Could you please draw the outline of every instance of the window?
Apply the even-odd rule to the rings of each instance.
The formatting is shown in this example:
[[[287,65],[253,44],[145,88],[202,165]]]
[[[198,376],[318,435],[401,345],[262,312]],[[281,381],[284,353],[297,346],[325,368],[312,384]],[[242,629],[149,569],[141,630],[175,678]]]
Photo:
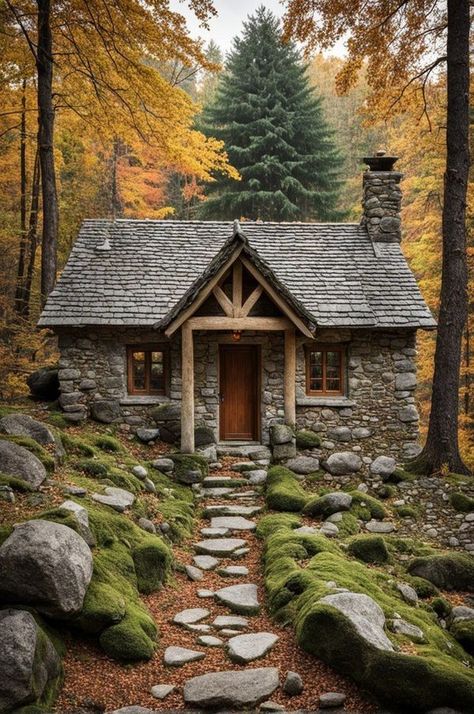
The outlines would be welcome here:
[[[340,395],[344,394],[344,347],[335,345],[317,345],[306,348],[306,390],[308,395]]]
[[[144,395],[167,395],[168,387],[169,359],[169,352],[167,346],[156,345],[152,344],[147,344],[143,345],[127,346],[128,390],[129,394]]]

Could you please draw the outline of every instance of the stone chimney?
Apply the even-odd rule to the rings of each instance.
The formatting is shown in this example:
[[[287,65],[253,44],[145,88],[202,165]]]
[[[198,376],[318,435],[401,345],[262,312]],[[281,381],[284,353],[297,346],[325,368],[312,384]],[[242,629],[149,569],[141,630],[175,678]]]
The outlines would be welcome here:
[[[379,151],[375,156],[362,159],[370,167],[363,173],[363,216],[360,224],[366,225],[370,238],[375,242],[401,242],[401,190],[399,185],[403,174],[392,169],[398,157],[386,156],[384,151]]]

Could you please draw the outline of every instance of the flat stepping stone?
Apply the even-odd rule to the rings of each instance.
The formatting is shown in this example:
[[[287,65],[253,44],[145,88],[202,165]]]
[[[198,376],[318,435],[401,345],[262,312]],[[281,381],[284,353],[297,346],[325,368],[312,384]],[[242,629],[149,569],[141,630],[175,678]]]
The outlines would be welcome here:
[[[263,509],[259,506],[249,506],[230,504],[218,504],[214,505],[210,505],[205,509],[204,514],[207,518],[211,518],[223,516],[239,516],[250,517],[258,513]]]
[[[197,642],[199,645],[211,647],[220,647],[224,645],[224,641],[218,637],[206,635],[203,635],[198,638]]]
[[[247,491],[237,491],[233,490],[232,493],[229,493],[228,496],[229,499],[236,499],[247,500],[253,499],[252,500],[261,495],[257,491],[253,490]]]
[[[238,635],[242,633],[239,630],[227,628],[224,628],[219,631],[219,635],[227,637],[233,637]]]
[[[260,605],[258,601],[257,588],[256,584],[239,584],[223,588],[215,592],[215,597],[221,602],[226,605],[234,612],[241,614],[257,614],[260,609]]]
[[[321,709],[332,709],[341,707],[345,703],[346,697],[345,693],[333,692],[328,692],[320,695],[319,701],[319,705]]]
[[[261,632],[255,633],[241,634],[230,639],[227,644],[229,657],[234,661],[240,663],[246,663],[265,656],[278,641],[278,636],[271,633]]]
[[[259,708],[259,712],[285,712],[287,711],[285,706],[269,700],[262,703]]]
[[[197,567],[195,567],[191,565],[186,565],[185,568],[186,573],[190,580],[195,581],[199,581],[203,579],[204,575],[203,571]]]
[[[198,707],[212,708],[227,707],[235,709],[244,709],[255,705],[267,699],[279,687],[279,673],[277,668],[257,668],[240,671],[236,670],[213,672],[195,677],[187,681],[184,686],[184,703]]]
[[[209,589],[199,589],[197,592],[197,596],[200,598],[209,598],[214,597],[214,591],[213,591]]]
[[[187,663],[203,659],[205,656],[205,652],[196,651],[181,647],[171,646],[166,648],[163,659],[165,664],[169,666],[181,666]]]
[[[253,462],[248,461],[244,461],[242,462],[238,462],[234,464],[231,466],[231,470],[237,472],[246,472],[249,470],[256,469],[257,465]]]
[[[201,485],[206,489],[208,488],[221,487],[227,487],[236,488],[236,487],[248,485],[248,482],[246,478],[233,478],[225,476],[209,476],[204,478]]]
[[[175,690],[175,685],[161,684],[159,685],[155,685],[151,687],[150,692],[153,697],[157,699],[162,700],[167,696]]]
[[[246,617],[238,616],[228,616],[220,615],[215,618],[211,624],[214,627],[218,629],[228,628],[232,628],[234,630],[240,630],[248,628],[249,622]]]
[[[267,471],[263,469],[255,469],[257,470],[248,471],[247,473],[248,479],[248,483],[252,485],[261,485],[265,483],[267,479]]]
[[[372,533],[388,533],[392,532],[396,529],[394,524],[387,521],[383,521],[371,520],[365,526],[368,531]]]
[[[250,552],[250,548],[248,547],[243,547],[245,548],[240,548],[235,551],[231,556],[240,557],[249,553]]]
[[[235,493],[235,489],[227,487],[218,487],[214,488],[207,488],[201,493],[207,498],[215,498],[225,496],[229,496]]]
[[[219,561],[218,559],[211,556],[205,555],[198,555],[193,557],[193,560],[196,566],[202,570],[212,570],[218,565]]]
[[[244,566],[226,566],[228,567],[221,568],[217,570],[218,574],[224,577],[239,577],[248,576],[249,572],[248,568]]]
[[[230,529],[221,527],[209,527],[200,529],[200,534],[206,538],[214,538],[227,536],[230,532]]]
[[[173,621],[176,624],[185,625],[194,624],[207,617],[210,615],[210,611],[204,608],[192,608],[181,611],[174,616]]]
[[[211,518],[211,528],[224,528],[228,530],[248,530],[252,531],[256,529],[256,523],[253,521],[241,516],[222,516],[218,517]]]
[[[227,556],[231,554],[236,550],[246,545],[246,540],[235,538],[214,538],[200,541],[194,544],[195,550],[200,554],[207,554],[215,556]]]
[[[107,487],[103,494],[92,493],[92,499],[97,502],[110,507],[119,512],[123,512],[135,502],[135,495],[124,489],[113,487]]]
[[[189,631],[204,634],[202,633],[207,633],[211,631],[211,626],[206,624],[201,624],[197,623],[199,624],[193,624],[185,625],[185,628]]]

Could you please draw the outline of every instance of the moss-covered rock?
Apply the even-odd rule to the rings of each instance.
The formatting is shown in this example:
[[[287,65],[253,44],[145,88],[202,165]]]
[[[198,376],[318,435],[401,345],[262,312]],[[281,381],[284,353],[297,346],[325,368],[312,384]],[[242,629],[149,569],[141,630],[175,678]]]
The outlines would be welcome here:
[[[117,453],[123,452],[124,449],[119,441],[115,438],[111,436],[103,434],[95,438],[94,442],[95,446],[103,451]]]
[[[368,563],[377,563],[379,564],[387,562],[389,558],[389,553],[383,537],[374,535],[370,536],[361,535],[351,540],[348,548],[348,552],[359,560]]]
[[[95,477],[107,477],[109,468],[107,464],[101,461],[93,459],[83,459],[76,462],[75,466],[78,470],[82,471],[88,475]]]
[[[90,458],[96,454],[96,449],[84,439],[77,437],[67,433],[61,435],[64,448],[68,454],[75,454]]]
[[[397,514],[400,518],[410,518],[416,520],[418,517],[418,512],[416,508],[410,505],[405,504],[405,505],[398,506],[394,507]]]
[[[414,481],[416,477],[415,474],[409,472],[401,468],[397,468],[384,480],[389,483],[397,484],[403,481]]]
[[[301,524],[299,517],[289,513],[280,513],[278,514],[269,514],[262,517],[257,524],[256,533],[257,537],[261,538],[265,538],[275,532],[280,528],[294,529],[298,528]]]
[[[266,486],[266,501],[268,508],[279,511],[288,512],[301,512],[305,505],[309,496],[301,485],[293,472],[286,468],[281,466],[272,466],[268,472]]]
[[[296,440],[296,444],[297,448],[302,450],[309,449],[317,448],[321,445],[321,440],[318,434],[310,430],[306,430],[297,430],[295,434]]]
[[[0,473],[0,485],[8,486],[16,491],[23,492],[29,492],[34,491],[33,486],[27,482],[9,475],[7,474]]]
[[[161,539],[152,534],[144,539],[133,551],[133,558],[137,579],[138,590],[143,593],[148,594],[158,589],[164,581],[170,570],[172,560],[170,550]]]
[[[126,604],[126,600],[124,596],[110,584],[98,581],[93,579],[87,591],[82,610],[74,624],[87,634],[98,634],[107,628],[120,622],[125,617]]]
[[[378,497],[382,499],[388,499],[393,497],[396,493],[396,491],[395,487],[389,484],[383,484],[378,488],[377,493]]]
[[[186,484],[196,483],[204,478],[208,475],[208,464],[205,458],[198,454],[170,454],[169,457],[174,463],[174,477],[179,483]],[[190,472],[200,472],[200,477],[195,478],[189,476]]]
[[[147,660],[152,657],[156,646],[157,629],[153,620],[145,611],[134,604],[127,604],[125,616],[119,623],[104,630],[100,636],[99,641],[105,652],[112,658],[127,662],[134,661]]]
[[[450,633],[463,647],[470,655],[474,655],[474,620],[460,619],[454,622],[450,627]]]
[[[305,515],[327,517],[337,512],[346,511],[351,507],[352,497],[348,494],[341,491],[324,494],[321,496],[310,497],[304,508]]]
[[[474,591],[474,560],[471,556],[455,552],[451,553],[446,553],[414,559],[408,566],[408,572],[413,575],[421,577],[442,589],[449,590]]]
[[[204,446],[215,443],[216,441],[214,430],[206,426],[202,425],[196,427],[194,432],[195,442],[196,447]]]
[[[2,434],[0,434],[0,440],[14,443],[26,449],[32,453],[39,459],[49,473],[53,472],[55,468],[55,461],[54,456],[34,439],[24,436],[13,436]]]
[[[455,492],[450,494],[450,504],[456,511],[464,513],[474,512],[474,499],[461,492]]]
[[[447,618],[451,612],[452,606],[450,602],[443,597],[437,596],[432,599],[429,604],[438,617],[443,618]]]
[[[387,512],[382,503],[378,499],[356,490],[349,492],[352,497],[351,513],[361,520],[366,521],[373,519],[383,520],[387,516]]]

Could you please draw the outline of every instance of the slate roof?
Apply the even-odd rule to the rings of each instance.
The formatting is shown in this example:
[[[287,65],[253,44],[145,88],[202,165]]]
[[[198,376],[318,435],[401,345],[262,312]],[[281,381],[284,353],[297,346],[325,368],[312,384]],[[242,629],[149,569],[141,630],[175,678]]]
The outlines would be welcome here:
[[[40,317],[39,326],[110,325],[149,326],[166,323],[176,311],[177,305],[199,280],[232,235],[232,222],[118,220],[114,223],[97,219],[84,222],[65,268]],[[357,224],[275,223],[244,222],[241,226],[250,247],[270,270],[276,280],[318,327],[382,328],[434,328],[436,323],[420,294],[415,280],[397,243],[372,243],[365,228]],[[98,250],[107,238],[111,250]]]

